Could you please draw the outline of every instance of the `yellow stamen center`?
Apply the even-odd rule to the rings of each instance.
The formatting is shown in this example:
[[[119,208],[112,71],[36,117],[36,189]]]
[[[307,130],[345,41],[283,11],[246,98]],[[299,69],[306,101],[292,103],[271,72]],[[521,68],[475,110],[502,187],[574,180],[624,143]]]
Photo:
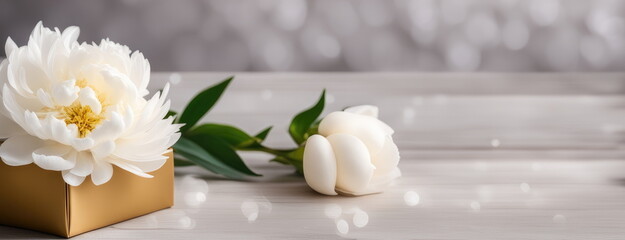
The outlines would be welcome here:
[[[80,78],[82,79],[78,79],[75,83],[75,87],[76,86],[80,88],[84,88],[88,86],[89,86],[87,80]]]
[[[67,125],[74,124],[77,126],[79,132],[80,138],[85,137],[89,133],[96,128],[96,127],[105,117],[96,114],[92,111],[90,106],[82,105],[78,103],[75,103],[70,106],[66,107],[62,107],[62,112],[61,110],[62,117]]]

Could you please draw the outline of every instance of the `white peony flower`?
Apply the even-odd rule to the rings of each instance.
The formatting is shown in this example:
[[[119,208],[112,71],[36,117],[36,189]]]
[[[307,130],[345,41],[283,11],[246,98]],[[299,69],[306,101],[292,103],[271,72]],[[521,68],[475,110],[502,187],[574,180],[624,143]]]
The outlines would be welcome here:
[[[319,193],[330,195],[335,195],[339,192],[350,195],[361,195],[381,192],[395,179],[401,175],[398,166],[400,158],[398,149],[392,138],[393,130],[388,125],[377,119],[378,113],[378,108],[374,106],[364,105],[349,108],[345,110],[331,113],[322,120],[319,126],[319,134],[309,137],[305,145],[303,163],[304,176],[309,186]]]
[[[53,30],[45,28],[40,21],[34,29],[26,46],[18,47],[9,37],[5,47],[7,58],[0,64],[0,83],[2,104],[0,104],[0,138],[8,138],[0,147],[0,156],[6,165],[17,166],[33,163],[46,170],[61,171],[64,181],[73,186],[79,185],[90,175],[94,184],[101,185],[110,180],[113,174],[113,165],[142,177],[153,177],[147,173],[159,169],[168,159],[164,155],[180,136],[178,124],[172,124],[173,117],[164,119],[171,104],[166,98],[169,86],[148,100],[143,98],[149,93],[146,88],[150,78],[150,64],[139,51],[131,52],[128,47],[105,39],[98,44],[78,43],[79,27],[69,27],[62,32],[57,28]]]

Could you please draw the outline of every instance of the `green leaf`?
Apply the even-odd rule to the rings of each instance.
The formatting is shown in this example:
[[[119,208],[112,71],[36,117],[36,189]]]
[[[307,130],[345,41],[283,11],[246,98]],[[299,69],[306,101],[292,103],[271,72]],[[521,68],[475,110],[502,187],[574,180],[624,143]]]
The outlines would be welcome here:
[[[174,166],[177,167],[191,166],[195,165],[197,165],[192,162],[187,160],[182,160],[178,158],[175,158],[174,161]]]
[[[319,133],[319,130],[318,130],[320,123],[322,119],[318,119],[313,123],[306,133],[306,137],[311,136]]]
[[[204,124],[193,129],[188,132],[188,136],[192,137],[202,135],[207,135],[219,138],[225,141],[230,145],[234,147],[245,145],[249,145],[255,143],[256,139],[239,129],[233,126],[228,125],[218,124],[208,123],[210,124]]]
[[[274,162],[279,163],[285,165],[291,165],[291,162],[286,158],[280,156],[276,156],[276,157],[270,160],[270,162]]]
[[[289,129],[289,133],[292,138],[298,145],[303,143],[307,137],[307,132],[323,111],[325,103],[325,89],[322,93],[316,104],[310,108],[296,115],[291,122]]]
[[[267,128],[262,131],[255,136],[259,141],[259,142],[263,142],[266,138],[271,130],[272,130],[273,126],[271,126]]]
[[[179,123],[183,123],[187,124],[181,128],[181,132],[185,132],[190,129],[212,108],[219,99],[233,78],[233,75],[220,83],[202,91],[191,100],[181,115],[179,119]]]
[[[202,134],[200,135],[193,135],[188,137],[212,155],[221,162],[227,165],[231,168],[235,169],[239,172],[249,175],[254,176],[262,176],[250,170],[233,148],[229,143],[220,138],[210,135]]]
[[[188,139],[181,137],[178,142],[175,143],[173,147],[176,153],[181,155],[190,161],[210,171],[231,178],[238,179],[242,179],[246,176],[244,174],[218,160],[216,157],[209,153],[200,146],[194,142]]]
[[[168,112],[165,117],[165,119],[169,118],[171,116],[177,117],[178,113],[174,111],[170,111],[172,110],[168,111]],[[176,122],[176,120],[173,121]]]
[[[256,135],[254,137],[252,140],[239,145],[237,148],[242,150],[246,149],[263,148],[265,147],[262,144],[266,138],[273,127],[268,127]]]

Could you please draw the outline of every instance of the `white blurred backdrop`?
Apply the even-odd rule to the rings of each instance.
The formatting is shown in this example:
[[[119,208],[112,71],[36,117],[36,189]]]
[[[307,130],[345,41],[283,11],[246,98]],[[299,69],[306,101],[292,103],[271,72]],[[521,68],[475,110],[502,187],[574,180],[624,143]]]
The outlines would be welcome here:
[[[438,1],[428,0],[315,0],[121,0],[98,1],[64,0],[58,1],[30,0],[2,0],[0,4],[0,38],[3,42],[9,35],[19,44],[26,43],[28,34],[39,19],[48,27],[76,25],[82,27],[80,40],[91,42],[106,37],[144,52],[155,71],[621,71],[625,70],[625,1],[607,0],[590,1],[582,0],[442,0]]]

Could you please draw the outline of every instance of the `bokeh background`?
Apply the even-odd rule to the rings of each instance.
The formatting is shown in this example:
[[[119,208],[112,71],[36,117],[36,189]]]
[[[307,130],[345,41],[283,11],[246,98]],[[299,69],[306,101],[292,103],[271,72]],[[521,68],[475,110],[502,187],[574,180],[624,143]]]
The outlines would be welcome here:
[[[147,56],[155,71],[505,71],[625,71],[625,1],[605,0],[592,1],[580,0],[439,0],[331,0],[123,0],[95,1],[73,0],[48,1],[40,0],[1,0],[0,5],[0,38],[3,42],[9,35],[19,44],[25,44],[29,33],[39,19],[48,27],[76,25],[82,27],[80,40],[91,42],[107,37],[141,51]]]

